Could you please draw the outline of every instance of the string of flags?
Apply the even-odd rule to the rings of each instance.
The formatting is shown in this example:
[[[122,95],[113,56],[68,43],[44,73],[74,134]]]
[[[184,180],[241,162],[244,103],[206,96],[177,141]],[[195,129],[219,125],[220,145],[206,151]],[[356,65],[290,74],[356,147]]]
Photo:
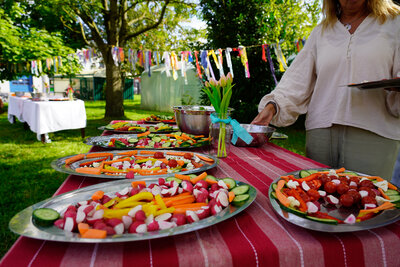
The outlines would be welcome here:
[[[233,52],[237,52],[243,66],[243,72],[246,78],[251,78],[249,63],[247,53],[247,49],[257,47],[261,47],[262,51],[262,60],[268,64],[276,84],[275,70],[270,51],[274,52],[279,64],[279,69],[282,73],[288,68],[286,60],[281,48],[279,41],[273,44],[267,44],[247,46],[240,46],[236,48],[228,47],[224,49],[193,51],[183,51],[179,52],[171,51],[158,52],[160,51],[124,49],[120,47],[112,46],[111,50],[114,63],[117,66],[123,63],[127,64],[132,71],[136,70],[137,63],[146,70],[150,78],[151,74],[151,66],[164,63],[164,70],[167,77],[171,77],[177,81],[180,69],[180,76],[184,78],[186,84],[187,80],[186,72],[188,68],[188,64],[191,63],[195,66],[197,75],[202,79],[203,72],[207,79],[215,78],[213,66],[214,64],[220,76],[224,75],[224,68],[223,70],[224,59],[230,73],[234,76],[231,54]],[[56,56],[45,60],[35,60],[27,62],[26,69],[34,75],[39,76],[45,69],[49,70],[53,69],[54,73],[58,73],[63,64],[61,56]],[[92,48],[79,50],[74,54],[68,56],[76,56],[82,64],[91,64],[93,60],[101,55]],[[298,39],[295,43],[298,53],[302,49],[305,43],[305,39]]]

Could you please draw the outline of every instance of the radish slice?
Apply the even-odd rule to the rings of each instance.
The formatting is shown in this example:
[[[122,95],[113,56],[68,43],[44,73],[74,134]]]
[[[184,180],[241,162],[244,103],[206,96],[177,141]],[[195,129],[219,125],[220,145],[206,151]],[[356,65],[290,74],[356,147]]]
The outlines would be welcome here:
[[[310,213],[315,213],[319,210],[317,206],[313,203],[312,202],[308,202],[306,203],[307,207],[307,212]]]
[[[325,197],[327,195],[326,191],[320,190],[318,190],[318,194],[319,193],[321,197]]]
[[[74,228],[75,224],[75,223],[74,219],[70,217],[66,217],[64,225],[64,231],[72,232]]]
[[[147,225],[147,230],[150,231],[156,231],[160,229],[159,223],[158,222],[154,220],[155,221],[153,221]]]
[[[187,211],[186,212],[186,217],[188,222],[190,223],[194,222],[199,221],[199,217],[197,215],[194,211],[189,210]]]
[[[310,189],[309,185],[305,182],[307,181],[303,181],[301,184],[302,187],[304,191],[309,191]]]
[[[327,199],[330,204],[337,205],[339,203],[339,199],[338,199],[332,195],[328,195],[327,198]]]
[[[220,180],[218,182],[218,186],[219,186],[224,189],[228,189],[228,187],[224,181]]]
[[[124,226],[125,230],[127,230],[129,228],[133,221],[132,217],[125,215],[121,217],[123,218],[122,219]]]
[[[360,193],[358,194],[360,194],[362,198],[368,196],[368,191],[362,190],[358,192]]]
[[[137,206],[131,209],[128,213],[128,215],[132,217],[132,218],[136,216],[134,215],[140,210],[142,210],[142,205],[137,205]]]
[[[139,233],[146,233],[147,231],[147,226],[146,224],[142,224],[140,225],[136,228],[136,232]]]
[[[376,205],[374,204],[365,204],[364,207],[364,209],[371,209],[376,208]]]
[[[80,210],[78,210],[76,217],[76,223],[80,223],[84,221],[86,217],[86,213],[85,215],[84,211]]]
[[[219,192],[216,198],[217,203],[221,206],[223,207],[227,207],[229,204],[228,196],[223,192]]]
[[[158,222],[160,230],[168,229],[172,228],[177,224],[170,222],[164,221],[160,221]]]
[[[156,218],[155,216],[155,221],[168,221],[172,216],[172,214],[170,213],[165,213],[160,215],[159,214]]]
[[[339,185],[341,183],[340,180],[336,179],[334,179],[331,181],[337,185]]]
[[[352,214],[350,214],[344,221],[344,223],[349,224],[354,224],[356,221],[356,217]]]

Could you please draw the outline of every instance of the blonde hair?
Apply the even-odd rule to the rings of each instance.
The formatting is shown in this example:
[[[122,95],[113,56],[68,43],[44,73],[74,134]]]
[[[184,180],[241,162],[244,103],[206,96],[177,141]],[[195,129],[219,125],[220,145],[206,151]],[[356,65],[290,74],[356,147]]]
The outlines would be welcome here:
[[[389,18],[394,18],[400,14],[400,7],[395,4],[392,0],[367,0],[367,9],[371,16],[377,19],[382,24]],[[339,0],[323,0],[323,4],[322,8],[323,18],[321,22],[323,29],[327,28],[328,26],[332,27],[340,16],[340,7]]]

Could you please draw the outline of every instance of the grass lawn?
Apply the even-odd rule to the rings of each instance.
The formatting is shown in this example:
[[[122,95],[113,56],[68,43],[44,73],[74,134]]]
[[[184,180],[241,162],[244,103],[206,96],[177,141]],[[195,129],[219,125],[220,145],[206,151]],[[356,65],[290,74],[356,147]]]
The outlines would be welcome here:
[[[8,222],[16,213],[27,207],[52,196],[68,175],[53,170],[50,166],[50,162],[54,159],[73,154],[88,152],[90,147],[84,144],[81,137],[80,130],[67,130],[49,134],[52,143],[43,144],[36,139],[36,134],[24,128],[23,123],[10,124],[7,118],[7,112],[0,114],[0,161],[0,196],[1,215],[0,220],[0,240],[2,240],[0,250],[0,259],[8,251],[18,236],[12,233],[8,228]],[[109,120],[104,119],[105,101],[85,101],[87,118],[86,136],[96,136],[101,133],[96,127],[108,124]],[[273,142],[296,153],[304,155],[305,134],[303,129],[289,128],[278,129],[278,131],[286,134],[290,137],[286,140],[274,140]],[[117,118],[137,120],[152,114],[167,114],[167,113],[140,110],[140,96],[135,95],[135,100],[124,100],[126,118]]]

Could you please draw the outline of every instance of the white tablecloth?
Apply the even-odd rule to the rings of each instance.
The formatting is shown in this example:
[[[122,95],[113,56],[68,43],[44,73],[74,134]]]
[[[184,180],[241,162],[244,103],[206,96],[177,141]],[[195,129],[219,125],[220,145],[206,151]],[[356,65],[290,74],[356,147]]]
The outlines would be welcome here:
[[[26,122],[29,126],[31,130],[39,135],[62,130],[86,128],[86,113],[84,103],[82,100],[68,101],[31,101],[30,99],[15,97],[10,97],[8,111],[9,121],[13,115],[18,118],[21,122]]]

